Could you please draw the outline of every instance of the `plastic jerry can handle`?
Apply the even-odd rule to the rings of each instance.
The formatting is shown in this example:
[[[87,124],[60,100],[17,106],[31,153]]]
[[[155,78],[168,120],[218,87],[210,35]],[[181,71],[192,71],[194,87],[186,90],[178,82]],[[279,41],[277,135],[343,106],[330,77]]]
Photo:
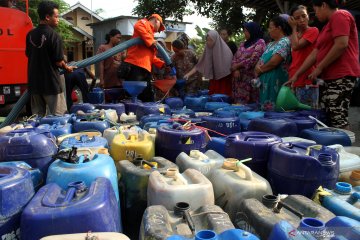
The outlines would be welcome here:
[[[92,150],[89,148],[78,148],[77,151],[77,155],[85,155],[92,156],[93,154]]]
[[[279,149],[280,149],[286,152],[292,153],[296,153],[298,152],[294,149],[292,149],[293,145],[288,143],[286,144],[281,144],[279,145]]]
[[[271,138],[270,137],[265,135],[253,135],[249,136],[245,136],[244,141],[257,141],[267,139]]]
[[[49,194],[45,195],[42,200],[42,204],[45,206],[54,208],[61,207],[65,207],[71,205],[72,205],[72,201],[76,195],[78,193],[86,191],[87,188],[86,187],[85,183],[82,181],[78,181],[80,182],[73,182],[68,184],[68,188],[69,187],[64,198],[62,202],[57,202],[57,203],[53,201],[53,195]]]
[[[248,167],[242,163],[237,163],[237,171],[241,170],[240,169],[244,171],[245,173],[245,179],[249,181],[251,181],[253,178],[252,170]]]
[[[302,215],[304,214],[295,209],[291,206],[287,204],[282,201],[279,201],[279,202],[275,208],[274,207],[274,212],[275,212],[279,213],[282,207],[283,207],[288,210],[301,219],[302,219],[304,215]]]
[[[223,167],[225,169],[230,169],[235,171],[238,172],[241,170],[244,171],[245,175],[245,180],[249,180],[250,182],[253,178],[253,175],[251,169],[243,164],[239,160],[231,158],[229,158],[224,160]]]

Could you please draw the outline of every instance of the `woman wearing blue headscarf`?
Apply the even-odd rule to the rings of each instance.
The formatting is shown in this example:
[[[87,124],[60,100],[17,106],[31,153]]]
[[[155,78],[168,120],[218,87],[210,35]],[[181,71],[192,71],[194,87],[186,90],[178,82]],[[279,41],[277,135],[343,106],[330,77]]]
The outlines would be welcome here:
[[[266,46],[260,26],[254,22],[245,23],[243,28],[246,41],[240,44],[238,49],[233,58],[232,65],[232,74],[233,78],[232,82],[233,86],[233,99],[234,103],[245,104],[250,103],[254,103],[258,102],[259,94],[259,89],[252,86],[250,81],[255,78],[255,73],[254,71],[256,64],[265,50]]]

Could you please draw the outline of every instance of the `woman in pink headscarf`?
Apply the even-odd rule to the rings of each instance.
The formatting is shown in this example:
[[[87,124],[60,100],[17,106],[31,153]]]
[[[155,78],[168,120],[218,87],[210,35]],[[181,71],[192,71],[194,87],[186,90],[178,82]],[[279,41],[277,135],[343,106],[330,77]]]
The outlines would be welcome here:
[[[230,49],[220,36],[217,31],[211,30],[207,34],[206,39],[206,43],[204,53],[199,61],[191,71],[184,75],[184,79],[186,80],[198,71],[198,72],[202,73],[205,78],[210,79],[209,90],[209,94],[220,93],[230,95],[231,97],[232,91],[231,67],[233,55]]]

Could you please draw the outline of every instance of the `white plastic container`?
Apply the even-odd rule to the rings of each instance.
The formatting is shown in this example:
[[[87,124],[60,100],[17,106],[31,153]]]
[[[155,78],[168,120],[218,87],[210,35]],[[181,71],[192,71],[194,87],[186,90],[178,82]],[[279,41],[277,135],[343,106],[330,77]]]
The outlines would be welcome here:
[[[282,139],[283,143],[294,142],[305,142],[309,143],[316,144],[316,142],[312,140],[302,138],[298,137],[283,137]]]
[[[223,164],[225,158],[223,156],[212,150],[208,150],[207,152],[203,153],[198,150],[191,150],[189,155],[184,152],[180,153],[176,159],[176,164],[178,165],[180,172],[184,172],[187,169],[191,168],[197,170],[203,174],[204,176],[208,177],[210,176],[213,169],[218,169],[219,167],[220,169]]]
[[[360,169],[360,156],[357,155],[347,151],[347,149],[355,151],[354,150],[355,147],[350,147],[346,149],[341,145],[338,144],[327,146],[334,149],[338,152],[340,159],[340,173],[342,173],[352,171],[358,169]],[[360,147],[358,147],[359,148],[360,150]]]
[[[84,240],[88,239],[105,240],[130,240],[126,235],[119,233],[108,232],[94,233],[88,232],[90,233],[79,233],[75,234],[57,235],[49,236],[39,239],[42,240]]]
[[[136,116],[133,112],[128,113],[130,114],[122,113],[120,116],[120,122],[130,122],[132,123],[137,121]]]
[[[195,169],[189,169],[184,172],[181,175],[177,169],[168,169],[165,176],[156,171],[150,174],[147,192],[148,206],[157,205],[163,205],[169,210],[173,209],[176,203],[181,202],[185,202],[189,203],[193,210],[205,205],[214,205],[214,194],[212,184],[205,176]]]
[[[346,151],[353,154],[360,156],[360,147],[350,146],[352,147],[344,147],[345,151]]]
[[[257,199],[261,201],[263,195],[272,194],[272,190],[268,181],[254,172],[252,172],[250,168],[241,163],[235,159],[226,159],[222,168],[216,169],[214,170],[209,178],[213,185],[216,202],[216,205],[220,206],[223,210],[229,214],[231,220],[234,221],[237,212],[239,212],[239,207],[241,202],[246,199],[253,198]]]

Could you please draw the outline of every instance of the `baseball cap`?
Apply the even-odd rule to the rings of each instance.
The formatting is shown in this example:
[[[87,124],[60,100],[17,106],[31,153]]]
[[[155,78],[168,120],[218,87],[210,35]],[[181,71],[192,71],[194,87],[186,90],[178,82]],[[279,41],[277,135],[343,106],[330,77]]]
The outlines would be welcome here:
[[[153,14],[149,17],[152,18],[153,18],[153,17],[159,20],[160,22],[160,26],[158,32],[164,31],[165,29],[165,25],[163,23],[162,17],[158,14]]]

